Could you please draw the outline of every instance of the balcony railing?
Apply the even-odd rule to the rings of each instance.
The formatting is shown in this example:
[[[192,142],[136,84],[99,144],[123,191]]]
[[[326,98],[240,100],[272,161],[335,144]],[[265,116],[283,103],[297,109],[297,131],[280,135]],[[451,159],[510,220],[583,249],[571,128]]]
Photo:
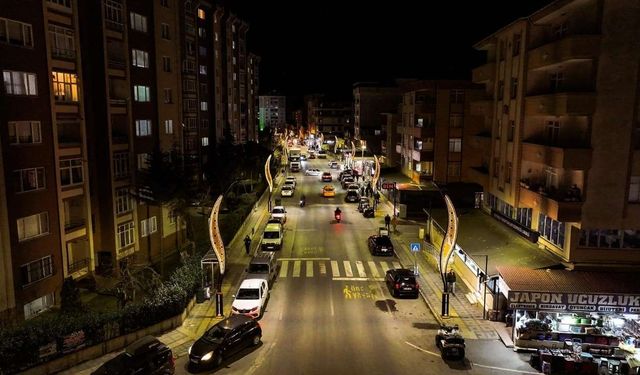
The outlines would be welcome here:
[[[122,32],[124,29],[124,25],[122,22],[106,19],[105,22],[106,27],[109,29]]]
[[[70,232],[74,230],[82,227],[85,226],[86,221],[85,218],[75,218],[65,222],[64,224],[65,232]]]
[[[78,260],[69,264],[68,267],[68,273],[72,274],[85,268],[89,268],[90,258],[83,258],[85,259]]]
[[[581,220],[582,199],[582,195],[579,189],[563,187],[561,188],[548,188],[541,184],[532,182],[530,183],[526,180],[520,181],[520,202],[529,207],[536,207],[542,212],[555,220],[563,222],[576,222]]]
[[[52,56],[55,58],[70,59],[74,59],[76,56],[76,50],[57,48],[53,48],[52,51]]]

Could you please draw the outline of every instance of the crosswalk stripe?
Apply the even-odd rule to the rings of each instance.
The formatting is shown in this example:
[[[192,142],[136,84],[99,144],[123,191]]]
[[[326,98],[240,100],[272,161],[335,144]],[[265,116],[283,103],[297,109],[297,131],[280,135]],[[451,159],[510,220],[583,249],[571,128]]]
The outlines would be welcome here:
[[[340,277],[340,272],[337,261],[331,261],[332,276],[335,277]]]
[[[393,267],[396,269],[402,268],[401,264],[398,262],[391,262],[393,263]]]
[[[319,268],[321,276],[322,275],[326,275],[327,272],[326,267],[326,263],[323,261],[319,263]]]
[[[358,273],[359,277],[365,277],[367,276],[365,271],[364,266],[362,261],[356,261],[356,266]]]
[[[306,277],[313,277],[313,261],[306,261]]]
[[[301,261],[296,261],[294,262],[293,273],[292,277],[300,277],[301,267]]]
[[[287,277],[288,267],[289,262],[287,261],[282,261],[279,274],[279,277],[284,278],[286,278]]]
[[[353,277],[353,272],[351,266],[350,261],[343,261],[343,263],[345,271],[346,277]]]
[[[368,261],[368,264],[371,271],[372,276],[375,278],[381,277],[379,276],[378,270],[374,261]]]
[[[388,271],[390,268],[387,262],[386,261],[382,261],[380,262],[383,272],[384,272]]]

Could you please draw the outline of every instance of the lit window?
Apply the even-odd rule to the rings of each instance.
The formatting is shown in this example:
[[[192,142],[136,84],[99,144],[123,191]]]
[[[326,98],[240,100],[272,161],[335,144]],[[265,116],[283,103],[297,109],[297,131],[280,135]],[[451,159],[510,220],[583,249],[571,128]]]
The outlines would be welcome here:
[[[206,15],[204,10],[202,8],[198,8],[198,18],[204,20],[206,19]]]
[[[45,188],[45,171],[43,167],[39,167],[37,168],[32,168],[17,170],[13,172],[14,176],[14,180],[15,192],[18,193],[31,191],[40,190]]]
[[[60,177],[62,186],[67,186],[79,184],[83,182],[83,168],[81,159],[77,158],[78,159],[71,159],[61,160],[59,164],[60,168]]]
[[[134,222],[128,222],[117,227],[118,248],[121,249],[128,246],[132,245],[135,241],[134,234]]]
[[[37,95],[37,81],[36,74],[32,73],[3,70],[3,78],[6,94],[11,95],[24,95],[33,96]]]
[[[164,121],[165,129],[165,133],[168,134],[173,134],[173,121],[171,120],[166,120]]]
[[[148,68],[149,66],[149,56],[148,52],[136,49],[132,49],[132,62],[133,66],[144,68]]]
[[[129,191],[130,190],[126,187],[117,189],[115,193],[116,197],[115,202],[116,210],[116,214],[120,214],[125,213],[131,211],[133,207],[132,202]]]
[[[133,12],[131,12],[130,15],[131,29],[146,33],[147,31],[147,17],[144,16]]]
[[[145,237],[156,232],[157,232],[157,221],[156,216],[153,216],[153,217],[146,219],[141,220],[140,233],[141,237]]]
[[[43,235],[48,234],[49,230],[48,212],[42,212],[37,214],[25,217],[20,218],[16,220],[19,241],[23,241]]]
[[[8,121],[9,143],[13,145],[20,144],[36,144],[42,142],[41,133],[41,125],[39,121]]]
[[[200,65],[199,68],[199,73],[203,75],[206,75],[207,73],[207,67],[204,65]]]
[[[48,310],[54,306],[54,293],[50,293],[41,297],[40,297],[33,300],[28,303],[24,304],[24,315],[25,319],[29,319],[43,312]]]
[[[200,110],[203,111],[208,111],[208,103],[205,101],[201,102],[200,103]]]
[[[140,170],[144,170],[149,168],[150,162],[149,164],[150,158],[150,154],[146,153],[140,153],[142,154],[137,154],[137,169]]]
[[[153,133],[152,132],[151,120],[150,120],[144,119],[146,120],[137,120],[135,121],[136,127],[136,136],[149,136]]]
[[[135,85],[134,88],[134,100],[138,102],[150,102],[150,88],[147,86]]]
[[[461,152],[461,148],[462,142],[461,138],[450,138],[449,141],[449,152],[457,153]]]
[[[209,144],[209,142],[208,137],[202,137],[201,142],[202,142],[202,146],[208,146]]]
[[[52,74],[53,91],[55,100],[59,102],[76,102],[79,100],[78,85],[77,75],[75,74],[58,72],[53,71]]]
[[[20,269],[22,281],[23,286],[30,284],[48,277],[53,275],[53,271],[52,260],[51,256],[47,256],[42,258],[35,261],[30,262],[21,266]]]
[[[4,18],[0,18],[0,42],[18,46],[33,47],[32,26],[29,24]]]

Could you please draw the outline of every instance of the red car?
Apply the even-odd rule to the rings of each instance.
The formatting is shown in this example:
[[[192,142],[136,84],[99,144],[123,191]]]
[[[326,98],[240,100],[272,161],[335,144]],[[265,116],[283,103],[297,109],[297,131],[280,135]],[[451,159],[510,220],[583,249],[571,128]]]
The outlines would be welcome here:
[[[321,181],[326,182],[331,182],[332,180],[332,176],[330,172],[325,172],[322,174]]]

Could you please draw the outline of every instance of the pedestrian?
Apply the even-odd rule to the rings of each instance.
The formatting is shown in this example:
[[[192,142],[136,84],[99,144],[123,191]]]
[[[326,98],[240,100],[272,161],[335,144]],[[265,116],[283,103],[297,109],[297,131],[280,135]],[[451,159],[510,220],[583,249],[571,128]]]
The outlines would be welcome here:
[[[384,219],[385,221],[385,225],[388,232],[390,230],[390,226],[391,218],[389,215],[390,214],[387,214]]]
[[[375,204],[377,205],[379,204],[380,196],[379,192],[377,191],[376,190],[374,194]]]
[[[448,290],[451,293],[455,294],[456,275],[453,269],[450,269],[446,276],[446,280],[449,287]]]
[[[361,196],[365,196],[365,187],[363,186],[362,185],[360,189],[361,195]]]
[[[396,233],[397,231],[397,216],[396,218],[395,214],[391,220],[391,223],[393,227],[393,232]]]
[[[246,254],[249,255],[250,251],[251,243],[251,238],[247,234],[245,238],[244,241]]]

